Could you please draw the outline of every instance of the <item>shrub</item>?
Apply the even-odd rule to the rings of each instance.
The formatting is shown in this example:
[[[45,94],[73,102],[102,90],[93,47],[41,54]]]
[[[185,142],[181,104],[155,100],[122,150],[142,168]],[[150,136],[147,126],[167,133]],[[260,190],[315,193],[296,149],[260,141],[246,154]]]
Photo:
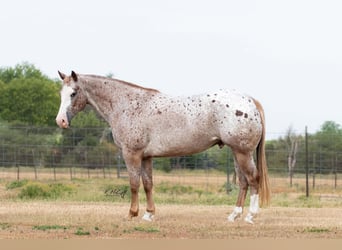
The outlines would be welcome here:
[[[73,187],[59,183],[48,184],[40,183],[29,183],[20,191],[19,196],[19,198],[24,199],[56,199],[66,194],[71,194],[73,191]]]
[[[7,190],[18,188],[25,186],[28,182],[28,180],[16,180],[18,181],[13,181],[7,184],[6,187]]]

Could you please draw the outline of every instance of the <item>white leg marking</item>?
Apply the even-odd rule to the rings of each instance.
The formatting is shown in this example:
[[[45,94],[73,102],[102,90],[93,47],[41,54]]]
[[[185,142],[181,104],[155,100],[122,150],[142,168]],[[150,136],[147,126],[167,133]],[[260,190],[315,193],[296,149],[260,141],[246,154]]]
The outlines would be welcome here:
[[[245,222],[252,224],[254,224],[253,219],[253,215],[249,212],[245,218],[245,220],[244,218]]]
[[[152,220],[153,222],[154,215],[152,213],[145,211],[144,216],[142,218],[143,220],[151,222]]]
[[[229,220],[227,221],[234,222],[236,218],[240,217],[240,216],[242,213],[242,207],[235,207],[233,212],[229,215],[227,219]]]
[[[245,221],[251,224],[254,224],[253,219],[253,218],[259,211],[259,195],[257,194],[252,194],[250,198],[250,205],[249,212],[245,218]]]

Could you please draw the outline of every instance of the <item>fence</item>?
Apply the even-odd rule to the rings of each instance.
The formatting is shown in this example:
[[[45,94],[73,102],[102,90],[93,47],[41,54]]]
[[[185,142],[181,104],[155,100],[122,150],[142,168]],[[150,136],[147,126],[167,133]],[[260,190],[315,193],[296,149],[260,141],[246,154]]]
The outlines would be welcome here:
[[[55,128],[19,127],[0,126],[0,179],[51,179],[56,180],[64,178],[118,178],[127,177],[125,165],[119,151],[112,142],[110,130],[106,128],[84,128],[64,130]],[[209,185],[215,182],[219,185],[225,185],[228,190],[231,184],[236,182],[233,156],[228,146],[221,149],[214,147],[204,152],[190,156],[154,159],[155,182],[169,181],[189,185]],[[293,171],[289,171],[289,148],[276,141],[267,143],[266,152],[270,176],[270,180],[273,192],[279,192],[286,187],[294,187],[301,190],[305,187],[305,148],[300,143],[296,157],[296,163]],[[310,188],[317,190],[327,189],[332,190],[341,189],[340,181],[342,169],[342,152],[327,150],[312,139],[309,149],[309,174]]]

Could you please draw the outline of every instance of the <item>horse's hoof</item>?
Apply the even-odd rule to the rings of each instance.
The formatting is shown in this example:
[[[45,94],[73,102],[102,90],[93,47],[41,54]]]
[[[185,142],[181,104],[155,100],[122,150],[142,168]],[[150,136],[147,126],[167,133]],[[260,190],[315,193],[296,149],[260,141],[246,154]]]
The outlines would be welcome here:
[[[151,213],[146,211],[144,214],[145,215],[141,218],[146,221],[151,222],[153,221],[154,215]]]
[[[233,222],[242,215],[240,214],[242,213],[236,213],[235,211],[233,212],[227,217],[228,221]]]
[[[238,218],[241,216],[242,212],[242,208],[240,207],[235,207],[234,211],[227,217],[228,221],[232,222],[236,221],[234,220]]]
[[[254,224],[253,219],[253,215],[250,213],[248,213],[244,220],[246,220],[244,221],[250,224]]]

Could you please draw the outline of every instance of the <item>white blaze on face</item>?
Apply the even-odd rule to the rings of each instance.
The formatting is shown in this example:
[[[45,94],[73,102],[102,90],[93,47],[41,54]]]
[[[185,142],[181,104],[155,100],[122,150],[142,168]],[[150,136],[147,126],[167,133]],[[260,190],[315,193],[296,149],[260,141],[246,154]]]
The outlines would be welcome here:
[[[74,92],[73,88],[69,86],[65,85],[64,85],[60,93],[61,97],[61,102],[59,111],[56,118],[56,122],[60,128],[68,128],[69,124],[68,118],[67,115],[67,110],[68,108],[71,104],[71,96]]]

